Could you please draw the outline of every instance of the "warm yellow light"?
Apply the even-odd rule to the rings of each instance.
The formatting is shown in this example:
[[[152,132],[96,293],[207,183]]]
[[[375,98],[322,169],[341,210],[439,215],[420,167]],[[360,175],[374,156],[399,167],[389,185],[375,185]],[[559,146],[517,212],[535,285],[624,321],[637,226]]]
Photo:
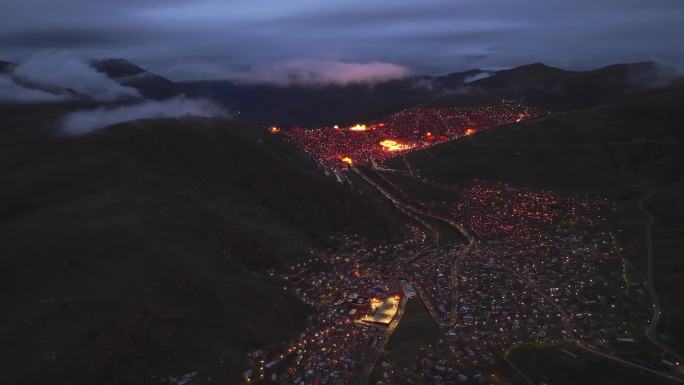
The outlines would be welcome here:
[[[349,128],[350,131],[365,131],[367,130],[367,126],[364,124],[357,124]]]
[[[400,143],[395,140],[390,139],[386,139],[378,143],[383,147],[384,150],[391,151],[397,151],[409,149],[411,148],[411,146],[406,144]]]
[[[349,156],[345,156],[341,158],[341,161],[350,165],[354,164],[353,163],[353,162],[352,158],[348,157]]]

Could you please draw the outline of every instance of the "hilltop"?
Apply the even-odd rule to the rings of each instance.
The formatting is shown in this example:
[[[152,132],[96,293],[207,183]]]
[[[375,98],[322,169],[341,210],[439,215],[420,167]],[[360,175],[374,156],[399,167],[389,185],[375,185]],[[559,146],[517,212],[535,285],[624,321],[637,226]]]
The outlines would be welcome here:
[[[616,64],[589,71],[571,71],[536,63],[495,72],[491,76],[470,82],[466,93],[442,96],[429,103],[438,106],[489,102],[493,102],[500,98],[520,98],[533,105],[551,109],[556,111],[585,108],[627,99],[646,93],[656,92],[682,81],[681,74],[672,67],[653,62]]]

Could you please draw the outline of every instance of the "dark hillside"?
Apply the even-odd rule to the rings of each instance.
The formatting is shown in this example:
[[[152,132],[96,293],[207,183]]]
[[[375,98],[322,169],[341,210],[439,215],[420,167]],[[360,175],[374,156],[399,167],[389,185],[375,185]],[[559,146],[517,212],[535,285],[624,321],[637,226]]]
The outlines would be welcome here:
[[[266,279],[265,268],[303,257],[310,246],[326,246],[328,234],[346,229],[369,236],[386,237],[399,223],[370,197],[360,197],[318,172],[309,161],[280,139],[227,121],[185,119],[132,122],[81,137],[46,139],[42,142],[16,141],[22,147],[0,159],[3,187],[0,191],[0,307],[13,310],[0,316],[0,349],[3,383],[21,384],[67,383],[72,384],[151,383],[155,376],[176,376],[195,371],[221,382],[235,383],[244,364],[244,354],[252,348],[284,339],[299,329],[308,310]],[[3,140],[16,131],[2,132]]]

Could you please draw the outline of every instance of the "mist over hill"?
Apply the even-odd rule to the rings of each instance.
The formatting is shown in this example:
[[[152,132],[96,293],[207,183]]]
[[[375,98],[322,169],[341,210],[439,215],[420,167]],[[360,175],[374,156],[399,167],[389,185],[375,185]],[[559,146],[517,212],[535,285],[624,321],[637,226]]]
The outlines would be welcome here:
[[[61,84],[42,84],[40,76],[32,80],[32,72],[21,73],[22,64],[4,63],[6,81],[16,83],[16,88],[31,91],[28,97],[15,102],[48,102],[78,100],[85,102],[124,97],[120,103],[133,104],[145,100],[168,100],[181,97],[210,100],[242,121],[264,125],[302,126],[309,127],[351,124],[402,109],[420,106],[445,106],[478,105],[494,103],[503,98],[521,99],[528,104],[558,111],[587,107],[619,100],[659,90],[682,82],[681,74],[673,68],[652,62],[613,65],[589,71],[569,71],[537,63],[504,70],[485,70],[475,69],[438,76],[411,76],[372,83],[354,82],[347,84],[274,84],[267,81],[245,81],[223,80],[178,83],[150,72],[123,59],[102,59],[88,62],[94,72],[125,88],[117,89],[112,85],[98,84],[96,88],[78,90]],[[33,58],[33,67],[38,67],[41,61],[60,63],[65,60],[77,61],[69,56],[55,54]],[[4,103],[12,102],[12,95],[8,94]],[[134,90],[135,94],[125,90]]]
[[[527,65],[506,70],[490,71],[476,69],[439,76],[412,77],[371,85],[360,84],[343,86],[284,86],[264,84],[246,84],[230,81],[209,81],[183,83],[199,94],[213,99],[237,112],[240,118],[262,124],[275,124],[313,126],[319,125],[347,124],[400,109],[423,105],[438,106],[478,105],[498,102],[500,98],[512,98],[524,100],[528,104],[558,110],[564,110],[586,107],[618,100],[663,88],[680,79],[678,71],[667,66],[650,63],[619,64],[590,71],[568,71],[539,64]]]

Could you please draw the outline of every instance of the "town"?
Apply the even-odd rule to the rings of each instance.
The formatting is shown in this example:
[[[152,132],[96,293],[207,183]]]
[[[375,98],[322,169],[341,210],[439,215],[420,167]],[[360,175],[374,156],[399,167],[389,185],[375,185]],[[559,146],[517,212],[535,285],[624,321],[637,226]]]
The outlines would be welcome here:
[[[436,144],[491,128],[544,115],[544,111],[526,106],[519,102],[510,100],[502,100],[495,105],[480,107],[422,108],[404,110],[388,115],[385,120],[370,124],[356,124],[349,127],[336,126],[311,129],[296,127],[283,132],[284,136],[325,166],[338,166],[351,161],[357,164],[369,163],[371,160],[380,161],[396,155],[429,147]],[[270,132],[276,134],[282,131],[277,127],[270,127]]]
[[[250,352],[243,382],[305,385],[332,384],[472,384],[532,383],[509,357],[518,346],[560,346],[567,359],[576,359],[580,351],[634,367],[648,374],[674,381],[684,381],[683,372],[677,357],[655,354],[637,362],[618,357],[627,345],[642,346],[650,309],[641,278],[624,262],[620,245],[606,220],[612,209],[612,203],[599,197],[562,195],[547,191],[533,191],[495,182],[476,182],[467,186],[443,186],[423,178],[406,162],[407,170],[391,170],[382,166],[382,161],[396,155],[377,145],[391,130],[398,142],[412,144],[399,154],[433,145],[424,137],[436,135],[437,142],[472,134],[465,127],[483,130],[488,124],[463,124],[464,115],[480,116],[480,121],[500,125],[502,113],[513,120],[537,116],[541,113],[504,102],[503,107],[462,111],[427,110],[403,111],[392,116],[387,124],[359,125],[346,129],[292,130],[284,134],[327,167],[360,176],[415,222],[389,244],[376,244],[346,233],[335,237],[339,250],[314,250],[298,264],[271,272],[272,278],[311,307],[308,325],[297,338]],[[439,334],[406,361],[397,363],[383,352],[400,323],[409,301],[420,301]],[[427,201],[403,188],[398,173],[428,188],[443,188],[450,196],[441,202]],[[458,122],[440,131],[437,127],[447,121]],[[338,162],[344,153],[355,162]],[[492,114],[487,120],[473,111]],[[409,127],[424,127],[425,132]]]

